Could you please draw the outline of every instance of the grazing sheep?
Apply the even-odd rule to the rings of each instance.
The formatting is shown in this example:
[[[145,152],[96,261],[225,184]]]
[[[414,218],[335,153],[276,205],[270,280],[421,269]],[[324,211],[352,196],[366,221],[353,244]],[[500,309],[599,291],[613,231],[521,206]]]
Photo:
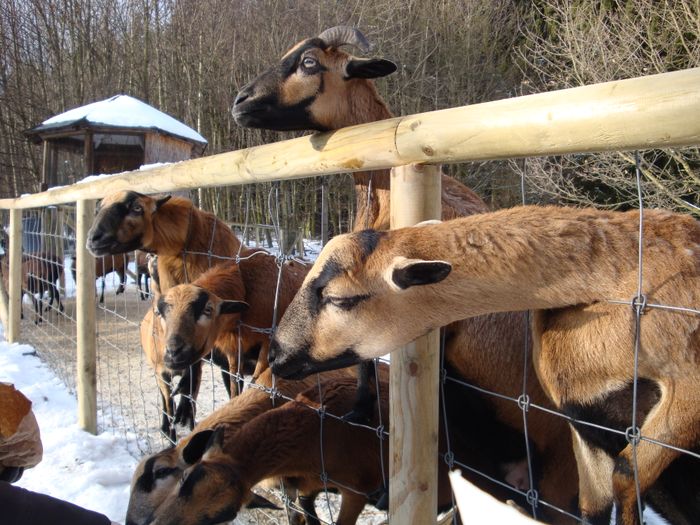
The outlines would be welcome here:
[[[126,270],[128,266],[129,258],[128,253],[123,255],[99,256],[95,258],[95,278],[101,280],[101,284],[99,302],[104,304],[104,296],[106,284],[106,276],[115,271],[119,277],[119,284],[114,295],[124,294],[126,283]],[[74,282],[77,282],[77,274],[75,257],[72,257],[69,263]]]
[[[514,310],[534,309],[535,370],[546,391],[557,407],[572,418],[572,432],[579,473],[579,501],[584,517],[593,522],[606,522],[614,500],[618,524],[637,525],[639,521],[633,465],[633,447],[624,434],[632,421],[632,392],[634,381],[635,316],[631,308],[608,303],[612,299],[630,300],[637,295],[638,271],[636,253],[638,249],[639,211],[623,213],[553,207],[521,207],[417,228],[406,228],[389,232],[367,231],[335,237],[324,249],[280,323],[269,353],[272,371],[282,377],[300,377],[331,366],[344,366],[376,356],[406,343],[429,330],[461,318]],[[693,312],[643,308],[637,389],[637,422],[642,435],[683,449],[700,448],[700,337],[700,316]],[[644,211],[643,284],[648,303],[696,308],[700,302],[700,223],[690,217],[659,210]],[[663,473],[682,453],[644,440],[635,447],[641,494],[654,491],[657,480],[665,486]],[[677,502],[690,521],[698,511],[697,498]],[[582,419],[621,430],[621,436],[584,425]]]
[[[356,387],[352,377],[337,380],[326,381],[299,394],[294,401],[259,415],[243,426],[233,436],[223,427],[203,431],[193,437],[182,452],[191,465],[183,472],[181,483],[174,487],[153,515],[153,523],[161,525],[190,524],[208,525],[234,519],[252,487],[265,479],[281,477],[304,493],[316,493],[325,489],[320,474],[325,471],[328,477],[327,487],[338,490],[342,498],[339,514],[334,522],[340,525],[353,525],[367,503],[376,503],[376,495],[382,493],[384,484],[382,473],[388,471],[388,454],[381,455],[380,441],[374,428],[352,426],[327,414],[341,415],[352,409]],[[444,463],[439,473],[439,508],[449,508],[453,504]],[[381,380],[379,397],[383,421],[388,421],[388,383]],[[327,415],[322,421],[317,412],[322,406]],[[370,424],[376,427],[380,421],[376,414]]]

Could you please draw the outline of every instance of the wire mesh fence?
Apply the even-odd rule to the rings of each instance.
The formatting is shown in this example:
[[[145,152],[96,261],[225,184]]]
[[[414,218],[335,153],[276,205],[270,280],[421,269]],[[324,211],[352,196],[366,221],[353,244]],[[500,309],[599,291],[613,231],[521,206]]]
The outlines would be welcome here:
[[[699,305],[657,305],[646,301],[641,267],[643,258],[640,252],[640,286],[635,298],[611,298],[611,303],[629,309],[637,336],[633,351],[634,389],[629,425],[619,429],[594,421],[582,421],[554,407],[540,387],[534,369],[529,313],[496,315],[458,323],[442,330],[441,409],[442,413],[441,466],[461,469],[464,476],[502,500],[511,500],[536,518],[558,523],[582,522],[575,500],[578,489],[577,467],[572,454],[568,424],[584,425],[622,438],[636,449],[641,441],[668,448],[672,446],[642,435],[636,409],[640,318],[648,308],[692,316],[700,316]],[[130,443],[135,457],[151,454],[176,443],[190,429],[175,425],[175,413],[161,393],[164,380],[170,392],[178,392],[174,405],[193,403],[197,422],[230,404],[226,385],[261,391],[278,407],[297,398],[273,382],[269,385],[256,381],[244,364],[241,324],[235,334],[236,367],[212,354],[193,367],[203,367],[200,374],[191,369],[167,376],[155,372],[152,360],[144,354],[142,323],[151,314],[150,336],[156,337],[155,326],[162,323],[154,291],[141,291],[139,275],[145,266],[145,254],[132,253],[96,258],[96,294],[103,297],[97,305],[98,389],[99,430],[119,433]],[[23,267],[25,294],[22,336],[55,371],[70,389],[75,389],[76,346],[75,283],[75,209],[71,206],[27,210],[23,215]],[[334,523],[340,511],[340,499],[330,492],[356,493],[383,510],[368,506],[360,523],[380,523],[386,520],[388,441],[387,407],[381,403],[386,396],[385,360],[376,362],[374,391],[378,405],[370,424],[348,421],[346,410],[336,413],[325,408],[323,378],[317,380],[317,398],[308,408],[319,418],[313,430],[318,433],[320,469],[315,476],[326,499],[316,501],[315,511],[323,523]],[[273,185],[268,198],[266,224],[238,223],[229,225],[246,246],[266,251],[232,253],[228,256],[212,254],[213,228],[207,241],[209,251],[182,250],[183,259],[200,256],[207,257],[211,266],[266,258],[274,262],[275,273],[264,277],[277,283],[270,325],[246,327],[269,339],[282,312],[277,312],[280,280],[289,264],[305,265],[314,259],[321,246],[281,227],[279,187]],[[365,485],[350,486],[329,474],[325,467],[333,455],[333,444],[323,437],[331,422],[364,429],[377,440],[371,456],[378,462],[379,481],[371,492]],[[288,513],[260,510],[240,519],[255,523],[287,523]],[[310,506],[293,498],[284,481],[274,495],[285,507],[307,514]],[[494,349],[484,347],[484,330],[497,335]],[[680,450],[683,456],[700,464],[698,450]],[[183,387],[182,381],[199,381],[199,389]],[[523,177],[520,188],[525,201],[527,180]],[[444,521],[457,523],[456,514],[447,514]],[[490,354],[491,358],[478,364],[479,355]],[[349,467],[357,458],[347,456]],[[644,233],[640,226],[640,247]],[[226,216],[216,219],[227,224]]]

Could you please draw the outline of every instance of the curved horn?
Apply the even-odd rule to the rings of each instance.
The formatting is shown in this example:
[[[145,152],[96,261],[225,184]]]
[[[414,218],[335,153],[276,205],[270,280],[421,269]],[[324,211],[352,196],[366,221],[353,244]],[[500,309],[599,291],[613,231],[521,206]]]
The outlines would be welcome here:
[[[351,45],[357,47],[363,52],[368,52],[371,47],[364,35],[357,29],[347,26],[336,26],[325,30],[317,37],[322,40],[330,47],[338,47],[342,45]]]

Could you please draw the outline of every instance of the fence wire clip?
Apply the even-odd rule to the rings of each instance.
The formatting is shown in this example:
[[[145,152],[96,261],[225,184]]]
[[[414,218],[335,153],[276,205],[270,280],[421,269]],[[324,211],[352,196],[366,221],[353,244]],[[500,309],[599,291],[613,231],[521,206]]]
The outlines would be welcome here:
[[[321,405],[317,410],[317,414],[318,414],[320,419],[323,420],[325,419],[326,415],[326,410],[324,405]]]
[[[522,410],[526,412],[528,412],[530,407],[530,400],[529,396],[525,394],[521,394],[518,398],[517,401],[518,407]]]
[[[453,470],[454,466],[454,453],[451,451],[449,451],[444,454],[444,461],[447,465],[449,470]]]
[[[643,294],[640,295],[633,298],[631,304],[632,308],[636,315],[640,315],[644,314],[647,307],[647,296]]]
[[[285,508],[287,508],[291,506],[293,502],[289,495],[283,492],[281,496],[280,495],[283,504]]]
[[[443,384],[445,384],[447,380],[447,370],[444,368],[442,368],[440,374],[440,379]]]
[[[629,426],[625,431],[625,435],[627,442],[633,446],[637,446],[641,439],[641,432],[639,427],[633,427]]]
[[[323,486],[327,485],[329,479],[328,476],[327,472],[324,471],[320,473],[320,481],[325,485]]]
[[[536,508],[538,506],[539,502],[539,495],[537,490],[535,489],[529,489],[526,494],[527,503],[531,506]]]
[[[376,434],[378,438],[378,439],[383,440],[384,438],[384,425],[379,425],[376,429]]]

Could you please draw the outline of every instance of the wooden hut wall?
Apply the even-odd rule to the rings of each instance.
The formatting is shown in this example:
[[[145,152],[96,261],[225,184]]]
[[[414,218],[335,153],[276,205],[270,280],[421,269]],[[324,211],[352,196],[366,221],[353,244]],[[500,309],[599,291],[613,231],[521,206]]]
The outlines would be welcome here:
[[[175,162],[185,160],[192,158],[193,148],[192,144],[175,138],[154,133],[146,133],[145,158],[144,163],[149,164],[161,162]]]

